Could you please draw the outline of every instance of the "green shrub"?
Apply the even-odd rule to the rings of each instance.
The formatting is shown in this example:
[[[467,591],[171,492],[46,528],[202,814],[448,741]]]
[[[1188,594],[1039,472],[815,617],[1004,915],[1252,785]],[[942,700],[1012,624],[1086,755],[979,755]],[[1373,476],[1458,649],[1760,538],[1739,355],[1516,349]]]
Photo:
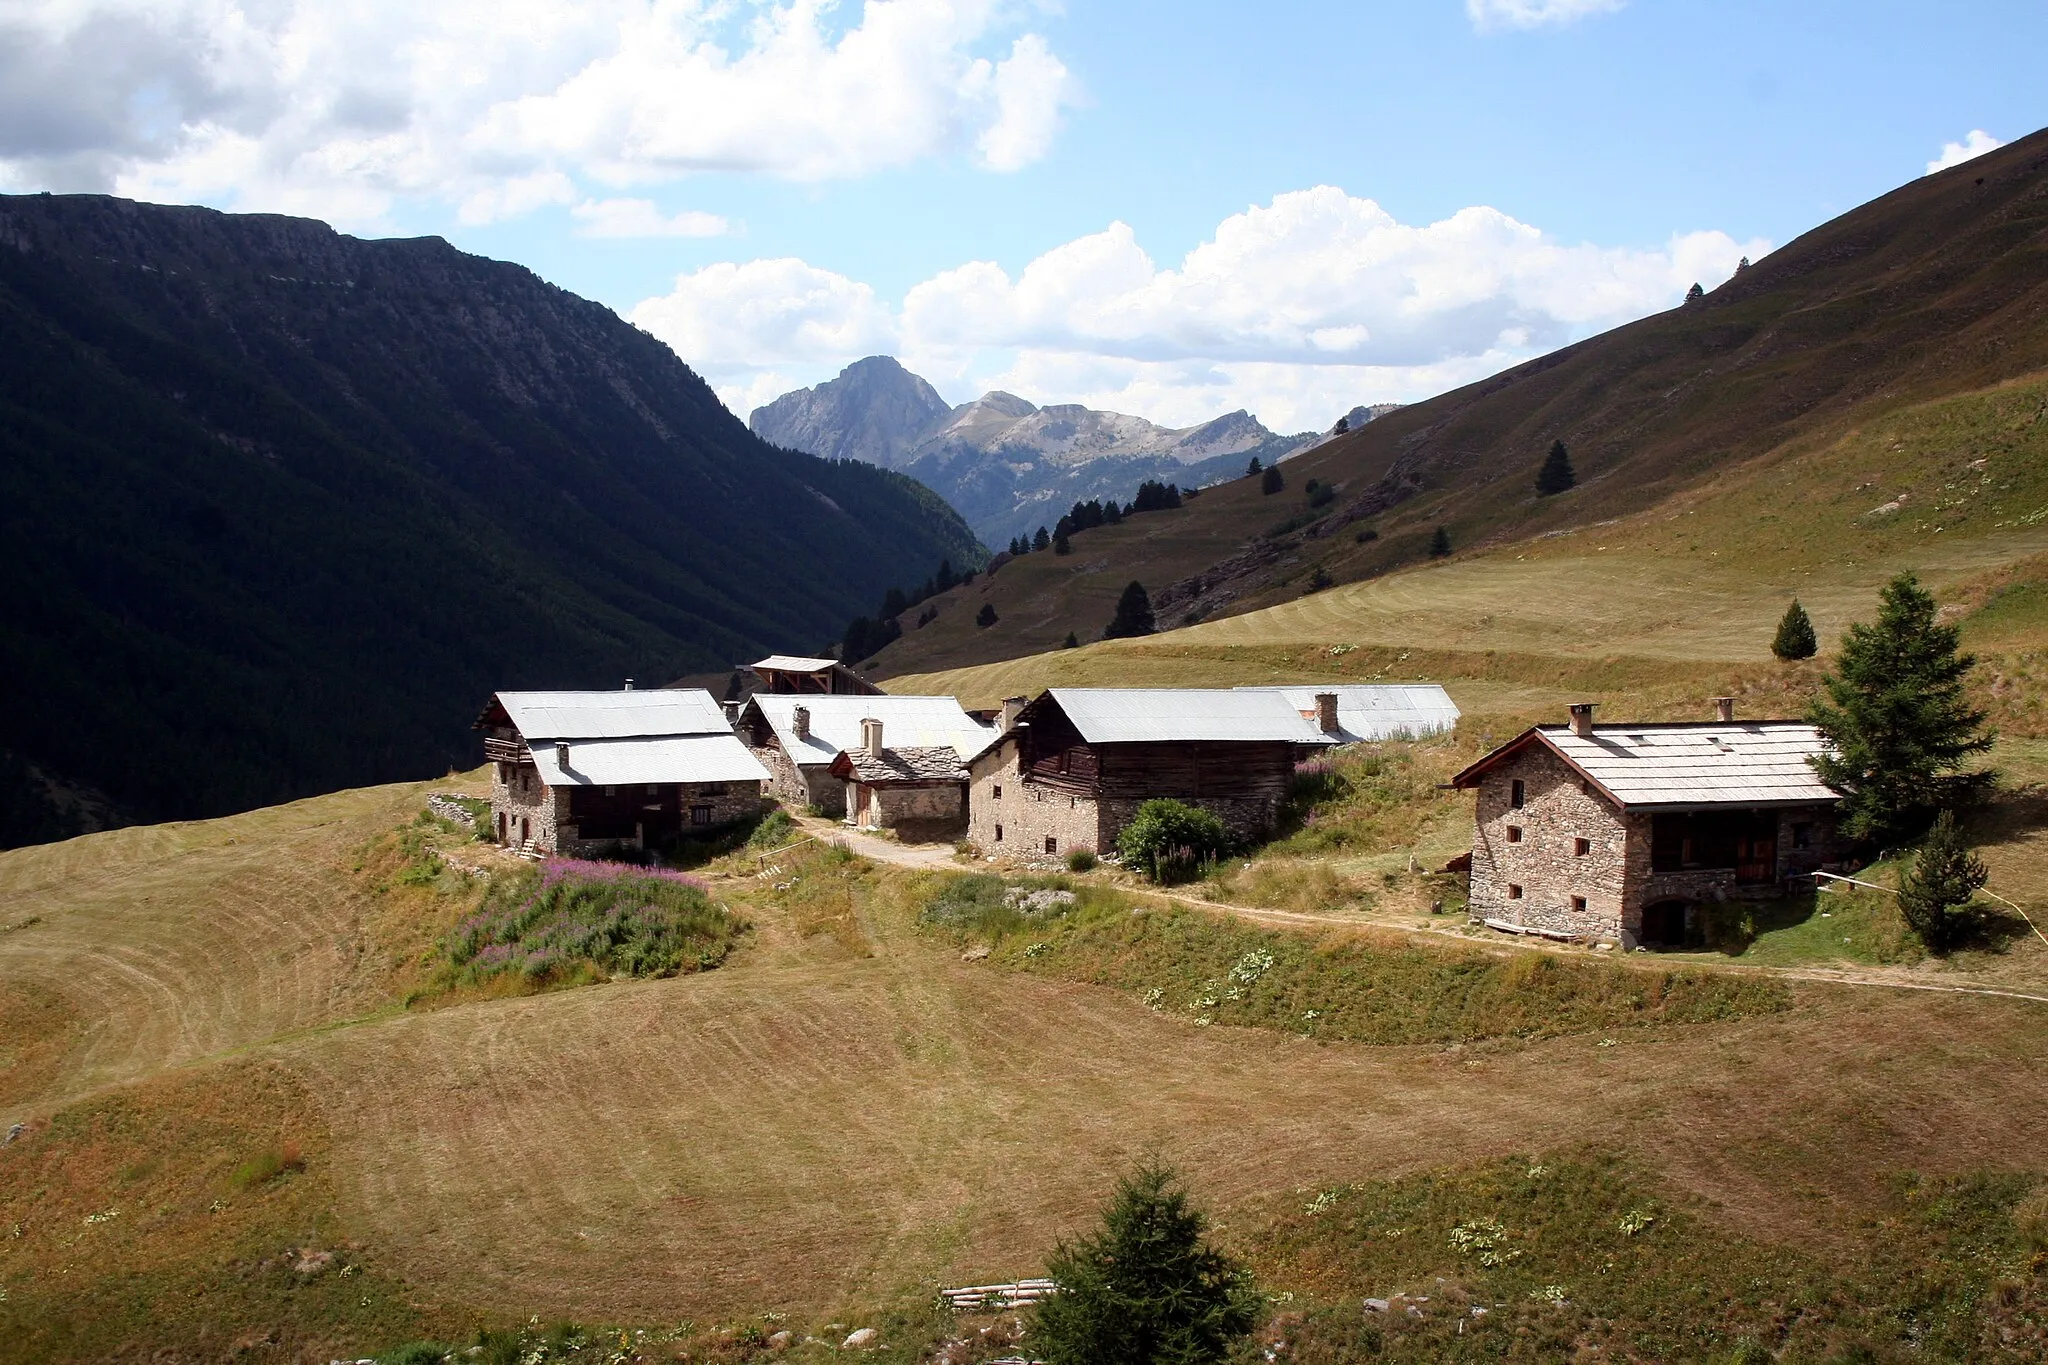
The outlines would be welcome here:
[[[515,972],[536,983],[559,982],[597,973],[663,976],[714,967],[725,958],[746,926],[740,919],[710,901],[702,882],[679,872],[584,860],[553,859],[540,871],[501,880],[492,886],[479,909],[459,923],[443,945],[458,980],[473,981]]]
[[[1093,870],[1097,863],[1096,853],[1089,849],[1076,849],[1067,855],[1066,862],[1070,871],[1077,873],[1085,873]]]
[[[756,850],[771,850],[783,847],[802,837],[802,828],[786,810],[777,807],[759,820],[747,838],[745,847]]]
[[[1230,848],[1230,836],[1219,818],[1210,812],[1170,799],[1153,799],[1142,804],[1135,817],[1118,836],[1117,849],[1126,866],[1164,884],[1193,879]]]

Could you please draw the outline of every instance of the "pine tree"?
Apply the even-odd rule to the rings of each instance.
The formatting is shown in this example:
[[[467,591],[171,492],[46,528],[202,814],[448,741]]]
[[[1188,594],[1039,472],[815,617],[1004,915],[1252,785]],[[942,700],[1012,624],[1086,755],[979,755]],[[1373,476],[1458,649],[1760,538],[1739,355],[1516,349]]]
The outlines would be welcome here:
[[[1968,705],[1963,682],[1975,659],[1959,652],[1960,629],[1937,624],[1935,599],[1907,571],[1894,578],[1882,592],[1878,619],[1874,625],[1852,624],[1845,633],[1837,661],[1838,673],[1824,676],[1825,697],[1816,700],[1808,713],[1830,748],[1812,763],[1821,780],[1843,795],[1843,830],[1852,838],[1884,846],[1908,841],[1926,828],[1937,810],[1964,805],[1983,793],[1993,778],[1989,771],[1962,771],[1966,759],[1990,749],[1994,737],[1983,729],[1985,713]]]
[[[1263,467],[1262,462],[1258,456],[1252,456],[1249,461],[1246,471],[1246,477],[1257,477],[1262,473]]]
[[[1056,555],[1064,556],[1071,554],[1071,546],[1069,536],[1065,533],[1060,533],[1053,538],[1052,547]]]
[[[1685,296],[1685,302],[1689,305],[1700,301],[1704,295],[1704,290],[1699,283],[1695,282]]]
[[[1048,548],[1050,544],[1050,536],[1046,526],[1040,526],[1032,540],[1032,550],[1037,551],[1042,551]]]
[[[1910,869],[1902,878],[1899,895],[1901,913],[1929,951],[1941,956],[1951,950],[1967,933],[1975,920],[1971,907],[1975,895],[1988,881],[1988,871],[1964,841],[1952,811],[1944,809],[1936,816]]]
[[[1751,267],[1750,259],[1743,255],[1739,260],[1734,272],[1739,275]]]
[[[978,628],[985,629],[990,627],[997,623],[998,617],[996,611],[991,603],[984,602],[976,616],[975,620]]]
[[[1575,486],[1576,478],[1565,443],[1559,439],[1554,441],[1536,478],[1535,489],[1539,496],[1551,496],[1565,491]]]
[[[1128,584],[1121,595],[1111,622],[1104,632],[1104,639],[1130,638],[1152,634],[1156,628],[1148,595],[1140,582],[1134,580]]]
[[[1043,1302],[1030,1336],[1031,1352],[1053,1365],[1203,1365],[1224,1360],[1233,1345],[1256,1326],[1261,1306],[1249,1272],[1205,1240],[1206,1218],[1190,1204],[1171,1169],[1149,1162],[1120,1180],[1098,1231],[1071,1244],[1061,1241],[1048,1261],[1047,1272],[1061,1290]]]
[[[1269,495],[1280,492],[1285,487],[1285,479],[1279,467],[1275,465],[1267,468],[1263,473],[1261,488],[1262,494]]]
[[[1440,525],[1435,530],[1432,536],[1429,548],[1429,555],[1433,558],[1440,558],[1448,556],[1452,551],[1451,543],[1446,527]]]
[[[1348,415],[1338,419],[1333,429],[1333,434],[1339,435],[1348,433],[1350,427]]]
[[[1070,630],[1064,640],[1063,647],[1069,649],[1078,647],[1079,642],[1075,633]]]
[[[1781,660],[1790,661],[1812,658],[1817,652],[1818,643],[1816,634],[1810,619],[1798,600],[1794,599],[1781,620],[1771,646],[1773,654]]]

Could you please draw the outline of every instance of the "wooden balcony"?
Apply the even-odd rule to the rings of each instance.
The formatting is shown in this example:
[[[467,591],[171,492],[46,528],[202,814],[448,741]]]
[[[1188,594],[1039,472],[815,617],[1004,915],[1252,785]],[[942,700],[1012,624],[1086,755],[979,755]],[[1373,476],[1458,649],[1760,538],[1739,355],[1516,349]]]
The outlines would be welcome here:
[[[523,742],[517,740],[486,737],[484,741],[484,755],[486,762],[520,764],[528,761],[527,749]]]

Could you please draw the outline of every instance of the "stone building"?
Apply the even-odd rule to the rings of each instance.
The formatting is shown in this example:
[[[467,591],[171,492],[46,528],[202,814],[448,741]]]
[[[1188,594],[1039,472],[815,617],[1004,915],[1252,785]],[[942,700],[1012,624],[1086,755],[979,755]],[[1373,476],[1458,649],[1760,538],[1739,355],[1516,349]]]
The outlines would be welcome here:
[[[1571,723],[1534,727],[1456,775],[1453,786],[1477,792],[1470,897],[1472,915],[1497,925],[1568,937],[1658,947],[1698,945],[1704,938],[1707,907],[1729,901],[1782,896],[1796,879],[1836,867],[1844,852],[1836,827],[1837,794],[1820,782],[1808,761],[1825,747],[1814,726],[1791,720],[1736,721],[1732,699],[1720,698],[1712,722],[1593,725],[1591,704],[1570,707]]]
[[[957,762],[984,748],[997,731],[970,716],[952,696],[756,694],[741,708],[735,729],[770,775],[769,793],[787,805],[841,817],[847,810],[847,782],[832,772],[832,764],[842,753],[865,747],[864,721],[881,721],[891,742],[902,748],[948,748]]]
[[[763,807],[762,786],[769,774],[731,731],[719,706],[704,689],[632,690],[620,691],[501,692],[494,695],[474,725],[484,733],[485,758],[492,764],[493,828],[500,844],[531,853],[587,856],[656,847],[689,831],[703,831],[759,814]]]
[[[1044,856],[1080,850],[1107,851],[1146,800],[1169,797],[1212,812],[1241,840],[1267,834],[1290,785],[1298,752],[1325,748],[1337,741],[1277,692],[1180,689],[1052,689],[1027,703],[1020,698],[1006,702],[1003,734],[969,762],[969,840],[986,851]],[[1334,697],[1322,707],[1334,723]]]
[[[830,766],[830,774],[845,784],[844,804],[847,822],[863,829],[893,829],[908,841],[933,841],[956,837],[964,826],[967,772],[959,754],[950,745],[886,747],[885,722],[875,717],[863,721],[863,744],[839,753]]]

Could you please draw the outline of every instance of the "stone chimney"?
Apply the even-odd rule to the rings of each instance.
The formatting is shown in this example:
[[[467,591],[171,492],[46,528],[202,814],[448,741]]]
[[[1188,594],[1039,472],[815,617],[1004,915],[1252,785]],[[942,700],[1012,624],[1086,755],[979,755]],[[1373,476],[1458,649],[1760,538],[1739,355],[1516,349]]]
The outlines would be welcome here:
[[[1316,719],[1319,729],[1327,735],[1334,735],[1339,732],[1338,711],[1338,695],[1332,692],[1322,692],[1314,695]]]
[[[1734,715],[1735,699],[1732,695],[1712,698],[1716,711],[1716,719],[1720,722],[1725,724],[1734,722]]]
[[[570,771],[570,745],[566,742],[558,741],[555,746],[555,757],[558,768],[565,772]]]
[[[628,677],[624,681],[623,691],[629,692],[635,690],[635,679]]]
[[[1593,717],[1595,709],[1595,703],[1577,703],[1569,705],[1569,711],[1572,728],[1575,735],[1581,738],[1591,738],[1593,731]]]
[[[1022,695],[1003,699],[1000,724],[1002,732],[1007,733],[1015,727],[1019,716],[1027,703],[1027,698]]]
[[[879,757],[883,750],[883,722],[877,718],[869,717],[862,720],[863,742],[865,751],[869,757]]]
[[[799,740],[804,740],[810,738],[810,726],[811,714],[809,708],[804,706],[795,706],[792,713],[792,727],[795,737]]]

